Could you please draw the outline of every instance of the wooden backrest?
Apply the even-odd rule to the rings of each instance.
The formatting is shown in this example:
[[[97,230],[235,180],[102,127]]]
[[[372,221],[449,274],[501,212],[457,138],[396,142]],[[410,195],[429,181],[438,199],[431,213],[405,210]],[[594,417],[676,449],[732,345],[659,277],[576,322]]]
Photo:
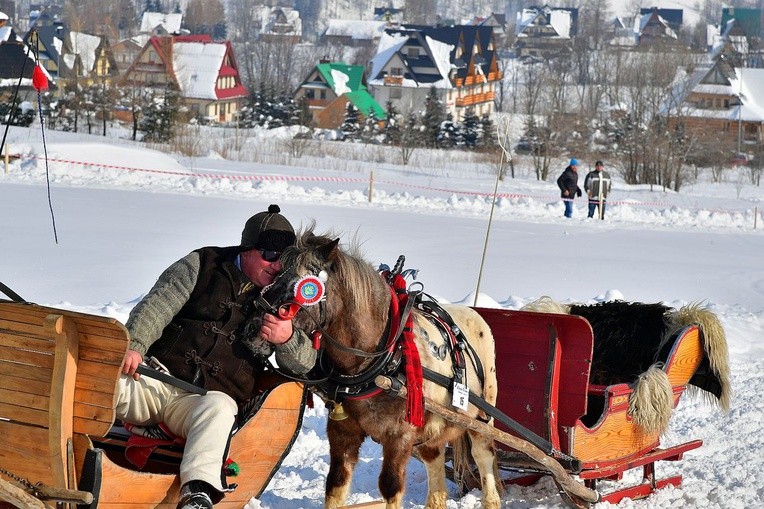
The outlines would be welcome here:
[[[665,360],[664,369],[673,387],[681,387],[686,386],[689,381],[698,369],[705,356],[700,328],[696,325],[691,325],[683,329],[677,334],[672,346]]]
[[[116,319],[27,304],[0,300],[0,434],[4,447],[0,455],[0,467],[31,480],[62,488],[73,487],[71,452],[67,451],[67,443],[73,434],[106,435],[115,418],[116,385],[129,340],[127,330]]]
[[[573,426],[578,418],[586,413],[587,393],[593,346],[593,335],[591,327],[585,319],[570,315],[539,313],[498,309],[475,308],[489,325],[495,338],[498,391],[497,407],[520,424],[550,441],[555,447],[559,447],[559,426]],[[509,431],[501,425],[497,423],[498,428]]]

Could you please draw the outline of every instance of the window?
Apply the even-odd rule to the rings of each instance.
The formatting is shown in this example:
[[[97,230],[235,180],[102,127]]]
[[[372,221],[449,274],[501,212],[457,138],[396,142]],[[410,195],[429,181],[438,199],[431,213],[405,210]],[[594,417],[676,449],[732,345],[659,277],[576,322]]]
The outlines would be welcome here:
[[[411,47],[407,49],[407,56],[410,58],[418,58],[419,54],[419,52],[417,48],[411,48]]]
[[[307,89],[305,92],[305,97],[310,100],[314,99],[315,97],[315,93],[313,89]]]
[[[391,67],[390,72],[391,76],[402,76],[403,74],[403,69],[399,67]]]

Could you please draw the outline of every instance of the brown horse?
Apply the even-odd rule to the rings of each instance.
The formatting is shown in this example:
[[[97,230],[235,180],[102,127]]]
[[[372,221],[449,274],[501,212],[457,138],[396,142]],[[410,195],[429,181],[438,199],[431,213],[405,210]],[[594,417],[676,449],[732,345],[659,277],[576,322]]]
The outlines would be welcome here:
[[[382,392],[370,381],[378,371],[395,377],[394,368],[397,358],[400,365],[416,362],[411,359],[400,360],[400,348],[392,344],[388,319],[394,304],[390,284],[379,272],[357,254],[357,247],[347,253],[338,247],[339,240],[328,235],[316,236],[310,227],[299,235],[295,246],[286,250],[282,256],[284,271],[264,293],[262,301],[273,310],[295,299],[296,289],[306,277],[317,276],[325,282],[325,301],[318,305],[301,307],[294,317],[294,324],[304,330],[321,332],[322,352],[316,372],[323,380],[315,390],[330,405],[342,405],[344,420],[335,420],[337,412],[333,412],[327,424],[327,434],[330,445],[330,466],[326,483],[325,508],[335,508],[343,505],[349,491],[352,475],[362,443],[368,437],[381,444],[383,457],[379,488],[388,509],[400,508],[403,500],[407,461],[414,452],[424,462],[428,475],[428,493],[425,506],[429,509],[445,509],[447,494],[445,478],[446,444],[451,442],[454,453],[453,465],[457,470],[468,462],[466,451],[470,451],[480,473],[483,491],[483,508],[492,509],[500,507],[500,490],[492,440],[457,426],[427,411],[422,428],[407,422],[407,402],[402,398]],[[494,406],[497,390],[493,336],[484,320],[468,306],[442,305],[466,337],[479,362],[467,360],[466,383],[473,392]],[[413,334],[422,367],[451,378],[453,372],[446,337],[420,309],[413,307]],[[452,405],[451,390],[424,379],[423,396],[443,405]],[[470,404],[465,413],[474,418],[489,419]],[[482,382],[478,370],[484,373]]]

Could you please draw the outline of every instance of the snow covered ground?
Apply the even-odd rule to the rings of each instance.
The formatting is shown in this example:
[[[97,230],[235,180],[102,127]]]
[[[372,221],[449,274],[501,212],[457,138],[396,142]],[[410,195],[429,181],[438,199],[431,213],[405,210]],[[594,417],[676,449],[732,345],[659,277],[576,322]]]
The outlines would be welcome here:
[[[217,156],[179,159],[117,140],[48,132],[48,177],[39,130],[12,128],[9,137],[13,153],[23,156],[0,174],[0,280],[29,301],[124,319],[165,267],[198,246],[237,244],[244,221],[273,202],[298,226],[315,220],[320,231],[332,229],[347,243],[356,236],[370,262],[391,264],[404,253],[407,267],[419,268],[426,292],[451,302],[473,303],[491,206],[494,177],[488,167],[471,166],[460,170],[364,163],[367,171],[346,171],[315,158],[305,166],[282,166],[226,161]],[[685,477],[682,488],[668,488],[642,501],[622,501],[620,508],[762,508],[764,477],[762,422],[764,411],[763,269],[764,235],[761,213],[762,188],[748,185],[738,173],[729,172],[724,183],[711,185],[705,178],[677,193],[616,182],[605,221],[586,220],[585,201],[577,199],[574,217],[566,221],[554,182],[537,182],[523,161],[518,160],[518,178],[500,182],[477,304],[515,309],[543,295],[570,302],[595,302],[611,298],[682,305],[700,300],[722,318],[729,340],[733,386],[732,410],[727,415],[685,395],[675,413],[666,445],[700,438],[706,445],[687,454],[681,462],[659,465],[659,476],[681,470]],[[294,447],[261,499],[250,502],[250,508],[320,508],[328,465],[328,444],[324,432],[326,410],[307,409],[303,429]],[[350,503],[379,499],[375,481],[382,459],[375,443],[366,443],[353,483]],[[528,488],[510,487],[504,498],[504,508],[563,507],[550,480]],[[405,508],[421,508],[425,497],[425,471],[418,462],[410,462]],[[449,509],[480,508],[478,491],[460,498],[454,487]],[[347,151],[372,151],[369,147],[347,145]],[[374,185],[369,202],[369,176],[374,170]]]

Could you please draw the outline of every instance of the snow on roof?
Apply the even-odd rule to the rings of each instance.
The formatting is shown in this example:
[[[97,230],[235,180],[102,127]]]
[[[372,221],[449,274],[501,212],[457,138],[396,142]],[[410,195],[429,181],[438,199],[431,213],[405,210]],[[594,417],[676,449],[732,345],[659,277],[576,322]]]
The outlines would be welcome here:
[[[429,36],[426,36],[426,41],[431,51],[434,62],[441,76],[445,78],[444,83],[438,82],[440,86],[439,88],[451,88],[451,83],[449,77],[450,71],[452,66],[450,58],[450,54],[454,50],[455,46],[433,39]]]
[[[532,23],[540,13],[537,9],[530,9],[526,8],[519,12],[517,12],[516,19],[516,32],[519,33],[526,27]]]
[[[761,90],[764,90],[764,69],[754,68],[735,68],[736,78],[730,81],[733,88],[738,87],[742,91],[743,101],[743,105],[741,113],[742,120],[764,121],[764,104],[760,103],[761,97]],[[742,86],[739,84],[742,80]]]
[[[550,24],[561,38],[571,38],[572,16],[572,12],[565,10],[558,10],[556,9],[551,11],[550,18]]]
[[[79,32],[69,32],[69,38],[73,54],[79,54],[86,74],[93,70],[96,60],[96,50],[101,43],[101,38],[99,37]]]
[[[337,96],[353,91],[348,86],[348,82],[350,81],[350,77],[346,74],[337,69],[332,68],[330,72],[334,83],[334,91]]]
[[[0,21],[5,21],[9,20],[9,16],[5,13],[1,11],[0,12]]]
[[[10,37],[13,32],[14,34],[12,27],[8,26],[2,26],[4,27],[0,27],[0,42],[7,42]],[[22,40],[17,36],[16,39],[18,40]]]
[[[549,15],[549,23],[555,30],[560,37],[566,38],[570,38],[571,34],[572,20],[572,12],[567,10],[554,8],[550,9],[527,8],[517,13],[516,26],[516,33],[519,34],[528,26],[532,24],[539,16],[545,13]]]
[[[168,14],[153,12],[144,12],[143,15],[139,32],[150,33],[157,27],[161,25],[169,33],[177,33],[181,30],[182,14],[178,13]]]
[[[370,61],[371,67],[370,77],[375,80],[379,74],[387,63],[402,47],[407,42],[408,37],[399,33],[393,33],[383,32],[378,43],[377,52]]]
[[[642,34],[645,27],[650,20],[653,13],[648,13],[641,16],[637,16],[634,21],[635,25],[635,30],[638,34]],[[665,28],[665,33],[666,35],[676,39],[678,37],[676,33],[669,25],[668,21],[661,16],[660,15],[656,15],[659,21]]]
[[[227,50],[226,44],[211,42],[206,43],[196,42],[175,41],[173,48],[173,69],[184,96],[192,98],[207,99],[217,99],[215,88],[220,68]]]
[[[330,19],[327,24],[325,35],[330,36],[348,36],[354,39],[374,39],[379,38],[387,24],[385,21],[350,20],[336,19]]]

